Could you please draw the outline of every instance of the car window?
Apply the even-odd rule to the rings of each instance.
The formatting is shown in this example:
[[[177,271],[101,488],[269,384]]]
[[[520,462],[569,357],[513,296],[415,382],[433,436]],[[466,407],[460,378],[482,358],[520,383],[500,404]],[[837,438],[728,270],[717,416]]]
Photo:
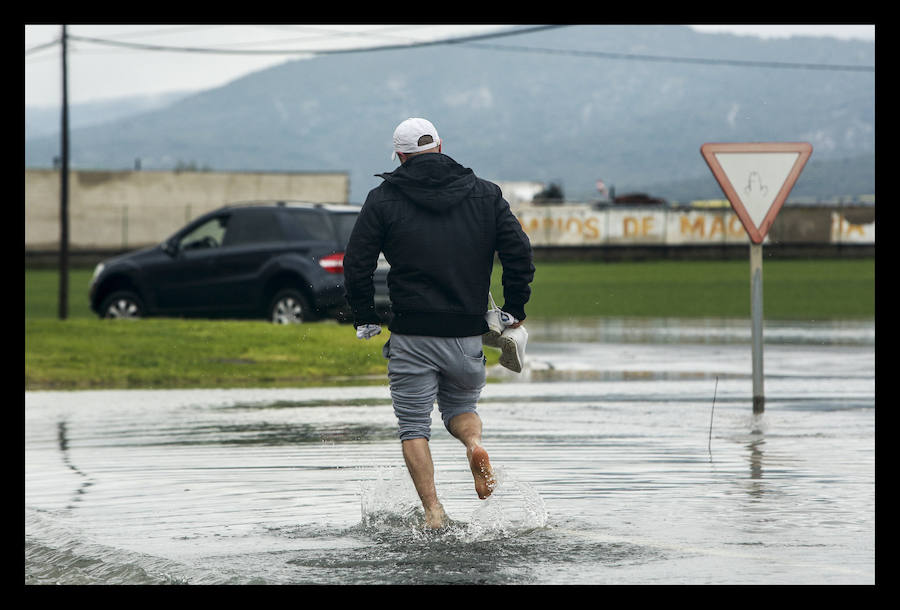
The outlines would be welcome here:
[[[296,240],[321,240],[334,241],[333,229],[325,215],[317,210],[284,208],[283,217],[288,238]]]
[[[235,211],[229,222],[223,245],[230,246],[277,241],[284,241],[284,234],[272,209],[245,209]]]
[[[201,224],[180,238],[178,244],[179,250],[192,250],[218,247],[222,245],[228,223],[228,216],[218,216]]]
[[[338,213],[331,215],[336,226],[341,245],[345,246],[349,241],[350,236],[358,216],[358,213],[354,212],[355,213]]]

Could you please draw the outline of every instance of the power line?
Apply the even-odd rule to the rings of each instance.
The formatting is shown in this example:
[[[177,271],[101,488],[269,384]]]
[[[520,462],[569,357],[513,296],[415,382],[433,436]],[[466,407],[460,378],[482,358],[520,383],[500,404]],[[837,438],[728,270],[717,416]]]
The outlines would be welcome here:
[[[289,27],[295,34],[300,30],[309,32],[310,35],[272,40],[261,40],[233,43],[229,45],[213,47],[182,47],[170,45],[128,42],[123,39],[173,34],[212,28],[219,26],[180,26],[182,27],[135,32],[124,32],[113,34],[113,38],[81,37],[86,41],[107,47],[111,46],[139,51],[160,51],[247,54],[246,47],[251,46],[270,45],[276,43],[292,43],[305,42],[315,39],[356,38],[368,39],[377,38],[392,38],[402,40],[404,45],[413,45],[419,42],[407,37],[384,33],[401,28],[406,28],[410,26],[393,26],[374,30],[353,32],[353,31],[328,30],[305,26],[259,26],[284,30]],[[24,50],[26,57],[42,50],[54,47],[60,43],[60,37]],[[300,49],[280,50],[276,49],[264,51],[265,53],[280,54],[308,53],[312,54],[325,52],[320,50],[304,50]],[[80,38],[70,33],[66,36],[70,40]],[[347,49],[348,53],[355,49]],[[86,52],[81,48],[80,53]],[[240,49],[234,47],[245,47]]]
[[[61,42],[61,38],[56,38],[52,40],[42,44],[37,45],[28,49],[25,49],[25,57],[31,54],[42,50],[56,45]]]
[[[665,56],[577,50],[553,49],[519,46],[466,43],[465,46],[495,50],[591,57],[613,59],[715,65],[726,65],[748,67],[781,68],[819,70],[848,71],[862,71],[875,72],[875,66],[825,64],[744,60],[738,60]]]
[[[483,44],[476,41],[563,27],[563,25],[545,25],[455,38],[367,47],[336,49],[239,49],[173,46],[105,39],[68,34],[68,39],[97,44],[149,51],[187,52],[196,53],[242,55],[328,55],[403,49],[450,44],[489,50],[562,55],[603,59],[749,67],[783,69],[795,69],[837,71],[874,72],[875,66],[724,59],[669,56],[566,49],[554,49],[516,45]],[[26,50],[26,55],[59,43],[58,39]]]
[[[269,44],[276,42],[307,42],[317,39],[344,39],[357,38],[370,40],[375,39],[395,39],[406,44],[413,44],[420,41],[405,33],[401,35],[392,32],[400,31],[407,32],[420,26],[400,25],[391,25],[363,30],[345,30],[329,29],[319,26],[295,25],[266,25],[258,27],[269,30],[276,29],[280,31],[289,31],[295,34],[307,34],[286,39],[248,43],[256,45]]]
[[[532,27],[518,28],[514,30],[419,42],[394,44],[371,47],[365,47],[338,49],[270,49],[260,50],[194,47],[185,47],[111,40],[107,39],[81,36],[69,34],[67,38],[71,40],[150,51],[164,51],[221,54],[262,55],[290,55],[294,54],[315,55],[327,55],[405,49],[446,44],[453,44],[520,34],[563,27],[559,25],[545,25]]]
[[[119,39],[126,38],[138,38],[154,36],[177,34],[182,34],[218,28],[219,26],[213,25],[195,24],[183,25],[167,27],[152,30],[144,29],[136,31],[125,31],[111,35]],[[71,38],[71,32],[68,37]]]

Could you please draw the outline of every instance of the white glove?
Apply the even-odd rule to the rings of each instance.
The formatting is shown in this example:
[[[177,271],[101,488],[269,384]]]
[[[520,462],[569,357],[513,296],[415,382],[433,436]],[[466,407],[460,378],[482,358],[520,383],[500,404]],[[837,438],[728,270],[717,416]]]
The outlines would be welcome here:
[[[366,324],[358,326],[356,330],[356,334],[357,338],[367,340],[381,333],[381,326],[376,324]]]

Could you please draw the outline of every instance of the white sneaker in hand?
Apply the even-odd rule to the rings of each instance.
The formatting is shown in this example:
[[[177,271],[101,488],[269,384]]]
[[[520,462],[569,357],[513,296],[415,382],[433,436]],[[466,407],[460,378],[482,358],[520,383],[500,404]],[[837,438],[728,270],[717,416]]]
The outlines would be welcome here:
[[[513,328],[507,328],[503,331],[498,340],[499,346],[502,351],[499,362],[504,367],[517,373],[521,372],[525,363],[525,351],[528,335],[527,331],[524,326],[520,326]]]
[[[492,347],[500,348],[499,338],[505,327],[501,321],[499,309],[493,309],[488,311],[485,318],[489,329],[489,331],[482,336],[483,344]]]
[[[357,338],[367,340],[381,333],[381,326],[376,324],[366,324],[358,326],[356,330],[356,334]]]

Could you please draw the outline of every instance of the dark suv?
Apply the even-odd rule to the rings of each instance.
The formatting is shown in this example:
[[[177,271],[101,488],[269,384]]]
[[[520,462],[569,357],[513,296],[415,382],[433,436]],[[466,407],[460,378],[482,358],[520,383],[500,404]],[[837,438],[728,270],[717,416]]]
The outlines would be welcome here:
[[[190,223],[160,245],[126,254],[103,262],[97,266],[90,286],[90,306],[100,317],[111,318],[152,316],[263,317],[277,323],[296,323],[328,317],[348,322],[349,310],[344,295],[343,272],[343,252],[359,212],[356,206],[283,202],[233,204],[206,214]],[[375,274],[376,306],[385,318],[390,316],[386,281],[387,265],[382,256]]]

